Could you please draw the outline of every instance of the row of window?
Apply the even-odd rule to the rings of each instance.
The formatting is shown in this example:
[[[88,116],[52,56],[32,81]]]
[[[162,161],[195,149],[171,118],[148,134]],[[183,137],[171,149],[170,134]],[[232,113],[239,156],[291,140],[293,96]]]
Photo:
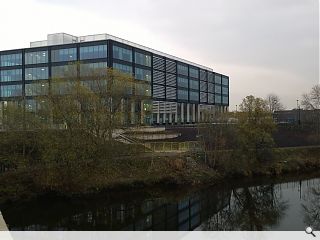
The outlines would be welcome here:
[[[44,95],[48,94],[49,86],[47,82],[38,82],[25,85],[25,96],[31,96]],[[6,85],[1,87],[1,97],[15,97],[22,96],[22,85]],[[178,99],[187,101],[190,97],[190,101],[199,101],[199,91],[192,91],[188,92],[188,90],[182,89],[178,89]],[[142,96],[151,96],[151,90],[150,85],[145,84],[141,84],[135,83],[135,94]],[[57,94],[65,94],[67,90],[63,84],[59,83],[53,85],[53,91]],[[230,99],[226,96],[216,95],[215,96],[215,104],[228,104]],[[83,85],[86,86],[92,90],[96,89],[97,86],[95,86],[96,82],[94,81],[83,81]],[[128,94],[132,93],[131,89]]]
[[[2,55],[0,58],[0,65],[1,67],[14,66],[22,65],[22,54],[20,53],[16,53],[18,54]]]
[[[96,46],[89,46],[80,48],[80,60],[90,59],[107,58],[107,45],[98,45]],[[68,48],[62,49],[52,50],[51,62],[55,62],[68,61],[73,61],[77,60],[77,55],[76,48]],[[25,55],[25,64],[40,64],[48,62],[48,51],[36,51],[34,52],[27,52]],[[1,66],[14,66],[22,64],[22,54],[12,54],[8,55],[1,55]],[[132,62],[132,51],[127,49],[116,46],[113,46],[113,56],[114,58],[130,62]],[[135,63],[146,66],[151,68],[151,56],[147,54],[143,54],[135,51]],[[214,83],[222,85],[229,85],[229,81],[228,77],[222,76],[218,74],[214,74]],[[115,63],[114,67],[122,72],[131,74],[132,70],[130,66]],[[181,75],[188,76],[188,65],[178,64],[178,74]],[[193,78],[199,78],[199,70],[191,67],[189,67],[189,76]],[[138,79],[150,81],[148,77],[141,77],[141,70],[137,70],[140,71],[138,74],[139,78]],[[213,74],[209,72],[208,77],[208,81],[213,83]],[[19,77],[16,79],[21,80]],[[148,75],[151,77],[151,74]]]

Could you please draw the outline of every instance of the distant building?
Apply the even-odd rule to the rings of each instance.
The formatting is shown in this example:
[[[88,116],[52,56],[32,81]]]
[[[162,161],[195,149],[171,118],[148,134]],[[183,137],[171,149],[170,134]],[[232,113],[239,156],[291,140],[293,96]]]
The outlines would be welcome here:
[[[319,121],[320,111],[320,110],[306,110],[298,109],[295,109],[291,110],[276,111],[273,113],[273,117],[276,123],[293,124],[299,124],[299,121],[301,124],[305,123],[309,123],[314,122],[317,118]]]
[[[205,111],[218,111],[223,112],[228,111],[229,101],[229,77],[215,72],[210,68],[149,48],[106,34],[83,36],[78,37],[63,33],[48,35],[47,40],[30,43],[30,48],[0,51],[0,112],[9,103],[22,98],[27,108],[37,112],[37,107],[33,97],[40,94],[45,95],[51,91],[50,79],[60,77],[68,63],[80,61],[87,67],[94,69],[105,67],[110,67],[134,76],[137,82],[142,81],[148,83],[147,89],[137,89],[141,94],[141,98],[127,104],[127,109],[129,124],[158,124],[193,123],[202,121]],[[140,119],[129,118],[135,112],[141,112]],[[151,114],[141,114],[145,109],[152,109]],[[151,101],[143,100],[143,96],[151,96]]]

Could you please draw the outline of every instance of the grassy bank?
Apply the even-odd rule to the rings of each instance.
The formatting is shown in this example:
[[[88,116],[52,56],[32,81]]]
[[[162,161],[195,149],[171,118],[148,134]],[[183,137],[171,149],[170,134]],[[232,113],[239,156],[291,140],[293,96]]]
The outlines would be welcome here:
[[[320,147],[309,148],[311,147],[301,148],[284,148],[274,149],[273,156],[273,160],[266,161],[258,163],[249,161],[245,164],[237,159],[233,159],[219,163],[215,169],[209,168],[202,160],[198,160],[193,156],[183,155],[177,154],[152,156],[148,155],[141,155],[134,158],[124,158],[102,161],[68,163],[67,165],[47,165],[44,167],[39,166],[0,174],[0,204],[9,201],[26,200],[43,194],[50,193],[69,196],[95,193],[107,190],[122,190],[146,187],[161,186],[198,185],[205,184],[219,184],[227,179],[240,177],[242,178],[251,178],[257,176],[278,176],[292,173],[299,174],[320,172]]]

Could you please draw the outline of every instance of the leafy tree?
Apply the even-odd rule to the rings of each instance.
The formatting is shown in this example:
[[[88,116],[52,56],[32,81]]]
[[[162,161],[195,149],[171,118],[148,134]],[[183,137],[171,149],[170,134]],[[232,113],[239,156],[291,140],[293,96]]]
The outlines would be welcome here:
[[[240,112],[237,113],[238,123],[238,129],[239,149],[244,156],[249,156],[253,159],[261,160],[271,158],[272,150],[274,143],[273,139],[272,134],[275,129],[275,124],[271,114],[266,103],[263,99],[254,97],[253,95],[245,97],[240,105]]]

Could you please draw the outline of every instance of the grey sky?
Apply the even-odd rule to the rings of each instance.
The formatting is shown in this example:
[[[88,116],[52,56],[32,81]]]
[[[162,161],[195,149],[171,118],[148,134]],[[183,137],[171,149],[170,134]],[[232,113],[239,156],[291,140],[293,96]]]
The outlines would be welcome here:
[[[296,99],[306,92],[314,85],[319,83],[319,0],[199,0],[195,1],[179,0],[163,0],[159,1],[151,0],[106,0],[102,1],[94,0],[27,0],[21,1],[1,1],[0,6],[4,13],[0,15],[2,32],[0,40],[0,50],[27,47],[30,41],[46,39],[46,33],[65,32],[75,35],[86,35],[100,33],[107,33],[127,39],[212,68],[216,71],[229,75],[231,80],[230,105],[231,109],[241,102],[242,98],[250,94],[263,97],[272,92],[278,94],[286,106],[290,108],[295,107]],[[14,10],[19,5],[19,10]]]

